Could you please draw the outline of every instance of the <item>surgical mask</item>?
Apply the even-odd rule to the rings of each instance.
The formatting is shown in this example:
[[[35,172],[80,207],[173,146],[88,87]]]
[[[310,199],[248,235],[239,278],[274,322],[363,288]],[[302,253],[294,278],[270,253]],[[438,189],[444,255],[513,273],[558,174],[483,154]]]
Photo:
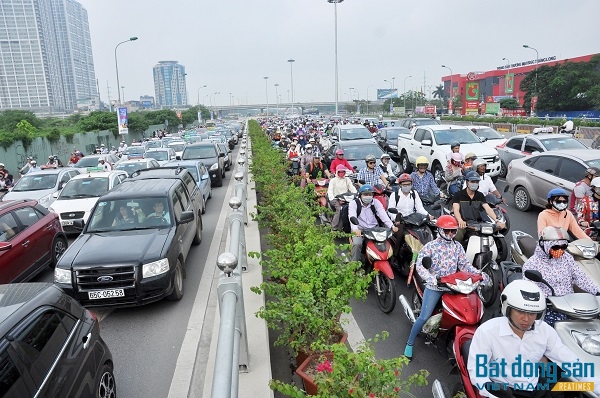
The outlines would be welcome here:
[[[410,193],[411,189],[412,189],[412,185],[401,185],[401,189],[402,193],[406,193],[404,194]]]
[[[549,252],[550,256],[555,259],[561,258],[565,251],[564,249],[550,249]]]
[[[438,232],[441,237],[447,241],[451,241],[455,238],[457,231],[456,229],[448,229],[438,228]]]
[[[373,200],[373,196],[369,196],[363,195],[361,197],[361,202],[362,200],[363,204],[367,205],[371,204]]]
[[[566,209],[568,205],[567,204],[566,202],[558,202],[554,201],[556,202],[552,202],[553,207],[557,210],[560,211],[562,211]]]
[[[314,151],[312,149],[308,149],[307,148],[306,153],[310,154]]]
[[[468,183],[468,188],[472,191],[477,191],[479,187],[479,183]]]

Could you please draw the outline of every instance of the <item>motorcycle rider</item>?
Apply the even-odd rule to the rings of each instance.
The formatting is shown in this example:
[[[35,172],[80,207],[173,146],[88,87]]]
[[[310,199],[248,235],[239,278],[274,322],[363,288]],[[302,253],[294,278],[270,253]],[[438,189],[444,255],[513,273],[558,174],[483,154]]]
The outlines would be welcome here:
[[[390,157],[388,153],[383,153],[380,157],[380,163],[378,166],[382,171],[386,179],[391,182],[395,177],[390,161]]]
[[[27,174],[34,172],[41,171],[42,169],[37,165],[37,161],[34,159],[32,159],[30,163],[30,166],[27,172]]]
[[[563,296],[569,294],[574,293],[573,285],[577,286],[581,289],[592,294],[600,293],[600,287],[584,273],[576,263],[572,255],[566,251],[569,238],[568,233],[563,228],[552,226],[548,226],[543,229],[534,253],[523,265],[523,272],[527,270],[536,270],[540,272],[545,280],[552,286],[555,292],[554,296]],[[550,326],[553,326],[555,321],[567,319],[567,315],[548,310],[544,319]],[[546,286],[541,283],[537,283],[538,287],[547,295],[551,295],[551,290]],[[524,275],[523,279],[528,279]]]
[[[437,278],[457,272],[457,268],[462,271],[474,274],[481,274],[481,271],[472,266],[468,261],[463,247],[454,239],[456,235],[458,226],[457,220],[449,215],[443,215],[437,220],[438,237],[434,240],[425,244],[419,253],[416,263],[416,270],[424,282],[425,286],[420,314],[412,327],[404,352],[405,356],[410,360],[413,355],[413,345],[424,324],[431,316],[439,300],[444,292],[437,289]],[[432,263],[430,269],[425,269],[422,264],[423,257],[431,257]],[[487,274],[482,274],[485,284],[489,280]]]
[[[452,153],[451,158],[446,167],[444,174],[444,178],[448,185],[448,192],[451,196],[455,194],[462,188],[464,177],[461,165],[462,165],[462,155],[459,153]]]
[[[497,219],[495,214],[486,202],[485,197],[479,190],[479,185],[481,178],[478,173],[474,171],[469,171],[465,177],[467,182],[466,187],[458,192],[452,199],[453,213],[458,221],[459,229],[455,240],[462,241],[465,236],[465,229],[468,221],[481,222],[481,211],[485,211],[489,218],[496,223],[499,229],[505,228],[505,224]]]
[[[351,224],[351,230],[353,234],[352,239],[352,261],[360,261],[363,244],[362,230],[375,227],[379,225],[378,218],[387,228],[391,228],[394,233],[398,232],[398,228],[394,226],[382,204],[377,200],[373,200],[374,191],[372,186],[368,184],[363,184],[358,191],[358,200],[353,200],[349,203],[348,212],[348,218],[357,217],[358,221],[358,225]],[[357,216],[357,206],[361,206],[360,214]]]
[[[312,180],[319,178],[330,178],[330,174],[329,172],[321,161],[321,155],[314,155],[312,158],[312,162],[305,167],[304,172],[304,177],[302,186],[304,186]]]
[[[313,144],[308,143],[305,147],[304,154],[301,156],[300,161],[300,166],[301,170],[304,170],[308,164],[309,165],[312,162],[313,158],[314,151]]]
[[[298,151],[296,149],[296,144],[292,143],[290,146],[286,156],[288,160],[292,160],[293,158],[297,158],[300,156]]]
[[[387,179],[384,175],[380,167],[376,167],[376,159],[374,155],[368,154],[365,159],[366,166],[358,171],[358,179],[365,181],[365,184],[370,185],[375,185],[383,183],[386,188],[390,189],[389,183]]]
[[[473,167],[473,162],[477,159],[477,155],[472,152],[470,152],[465,155],[465,157],[463,165],[463,173],[466,173],[475,169]]]
[[[424,156],[419,156],[415,161],[416,169],[409,175],[411,176],[414,190],[421,196],[427,195],[431,192],[436,197],[440,194],[440,190],[435,182],[433,174],[427,170],[429,165],[428,159]]]
[[[592,222],[599,220],[600,216],[599,212],[600,190],[600,177],[596,177],[591,182],[590,187],[592,191],[592,196],[584,196],[578,203],[575,210],[578,223],[581,227],[586,228],[590,226]]]
[[[332,220],[332,230],[341,230],[340,217],[341,209],[341,205],[336,197],[338,195],[348,192],[356,193],[357,191],[354,185],[350,179],[346,177],[346,168],[341,164],[336,167],[336,176],[330,180],[328,188],[327,195],[330,205],[336,210]]]
[[[501,295],[501,311],[503,316],[490,319],[479,326],[476,330],[470,345],[467,367],[471,383],[475,386],[487,386],[478,392],[482,397],[520,397],[543,398],[555,397],[554,393],[548,390],[520,391],[511,389],[516,385],[531,389],[545,381],[538,378],[539,372],[535,372],[530,376],[525,376],[512,371],[513,365],[518,358],[522,364],[529,362],[535,364],[545,361],[544,356],[557,364],[574,363],[582,360],[566,346],[561,341],[556,331],[550,326],[541,320],[546,309],[546,299],[544,293],[532,282],[524,280],[515,280],[505,287]],[[493,376],[491,371],[482,376],[477,367],[482,365],[480,358],[484,358],[488,365],[505,362],[507,371]],[[584,381],[594,382],[595,394],[600,393],[600,384],[596,378]],[[493,388],[491,383],[495,383]]]
[[[585,170],[585,174],[583,179],[576,183],[569,197],[569,210],[575,213],[575,209],[579,202],[585,197],[592,197],[591,181],[599,174],[600,170],[594,167]]]
[[[560,188],[554,188],[548,192],[547,199],[546,209],[539,213],[537,221],[538,236],[542,234],[542,230],[547,226],[551,226],[560,227],[568,231],[578,239],[590,239],[578,224],[573,214],[567,210],[569,194],[564,189]]]
[[[337,166],[342,165],[348,170],[352,171],[353,170],[353,166],[349,163],[347,159],[344,158],[344,151],[341,149],[337,149],[335,152],[336,158],[331,162],[330,167],[330,172],[334,172],[337,170]]]
[[[479,190],[485,197],[491,192],[496,198],[501,199],[504,204],[506,204],[506,201],[498,190],[493,182],[491,177],[485,174],[487,165],[486,161],[482,159],[476,159],[473,163],[473,169],[480,175],[481,179],[479,185]]]
[[[447,154],[446,159],[447,157],[448,162],[450,162],[453,153],[459,153],[460,155],[460,142],[456,141],[455,141],[450,144],[451,150],[451,152]],[[463,156],[461,153],[461,161],[464,161]]]
[[[565,123],[561,126],[560,131],[561,132],[569,133],[570,134],[574,133],[574,124],[571,117],[569,117]]]

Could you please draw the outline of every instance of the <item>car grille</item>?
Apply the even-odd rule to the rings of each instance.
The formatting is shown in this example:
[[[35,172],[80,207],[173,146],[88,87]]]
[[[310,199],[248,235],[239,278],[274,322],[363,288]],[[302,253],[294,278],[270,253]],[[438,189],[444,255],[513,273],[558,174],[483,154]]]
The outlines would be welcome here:
[[[134,267],[113,267],[86,269],[76,271],[77,284],[79,288],[79,291],[86,291],[119,288],[127,288],[135,286],[135,272]],[[111,277],[109,278],[101,278],[103,277]],[[100,279],[107,279],[105,280],[98,280]]]
[[[484,160],[488,163],[494,163],[494,160],[495,156],[482,156],[481,158]]]
[[[79,211],[75,212],[65,212],[60,214],[60,216],[62,220],[75,219],[82,219],[84,215],[84,212],[82,211]]]

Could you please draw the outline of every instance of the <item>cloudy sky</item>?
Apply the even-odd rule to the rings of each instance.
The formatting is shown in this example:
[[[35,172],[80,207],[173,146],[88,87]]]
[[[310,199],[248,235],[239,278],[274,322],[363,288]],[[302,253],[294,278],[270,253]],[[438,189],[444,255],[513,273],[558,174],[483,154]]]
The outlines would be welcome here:
[[[102,99],[107,101],[107,84],[113,99],[117,97],[114,50],[116,44],[135,35],[139,40],[121,45],[118,50],[119,76],[127,101],[145,94],[154,95],[152,68],[160,60],[175,60],[186,67],[189,103],[229,105],[231,96],[233,103],[265,103],[267,95],[271,104],[275,102],[275,83],[282,102],[287,102],[291,86],[289,58],[293,58],[294,101],[334,101],[335,89],[334,70],[334,5],[321,0],[79,0],[88,11],[96,72]],[[508,58],[513,63],[535,59],[535,51],[523,48],[523,43],[537,48],[540,58],[553,56],[562,59],[600,52],[600,36],[597,19],[600,14],[600,0],[508,0],[500,1],[458,0],[346,0],[337,6],[338,26],[339,100],[348,100],[352,88],[352,97],[373,100],[377,89],[391,87],[384,80],[392,81],[401,94],[405,81],[407,91],[413,89],[431,92],[449,72],[441,64],[449,66],[455,74],[491,70],[505,63],[501,58]]]

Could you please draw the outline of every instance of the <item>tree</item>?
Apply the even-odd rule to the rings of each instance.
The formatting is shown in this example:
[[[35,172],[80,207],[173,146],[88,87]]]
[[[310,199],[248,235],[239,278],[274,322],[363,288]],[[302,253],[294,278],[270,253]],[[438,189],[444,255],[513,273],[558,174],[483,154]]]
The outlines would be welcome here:
[[[164,124],[165,120],[169,121],[168,122],[168,126],[176,129],[181,122],[174,110],[166,109],[161,110],[153,111],[145,113],[145,118],[149,125],[155,125]]]
[[[519,101],[514,98],[504,98],[500,100],[500,108],[511,109],[515,109],[520,107]]]
[[[118,133],[118,120],[116,112],[100,111],[95,111],[84,117],[77,122],[77,127],[84,132],[97,131],[109,130],[116,134]]]
[[[444,86],[442,85],[437,85],[435,91],[432,92],[433,98],[438,98],[444,101],[447,99],[448,95],[444,89]]]
[[[30,146],[38,130],[38,129],[26,120],[23,120],[18,123],[14,132],[14,136],[16,140],[21,140],[24,147],[27,148]]]
[[[17,110],[6,110],[0,113],[0,130],[12,131],[16,130],[19,123],[24,120],[28,122],[32,126],[38,128],[41,126],[41,122],[34,113],[29,111]]]
[[[128,114],[128,128],[133,131],[138,132],[144,132],[149,128],[149,124],[147,120],[142,112],[135,112]]]

